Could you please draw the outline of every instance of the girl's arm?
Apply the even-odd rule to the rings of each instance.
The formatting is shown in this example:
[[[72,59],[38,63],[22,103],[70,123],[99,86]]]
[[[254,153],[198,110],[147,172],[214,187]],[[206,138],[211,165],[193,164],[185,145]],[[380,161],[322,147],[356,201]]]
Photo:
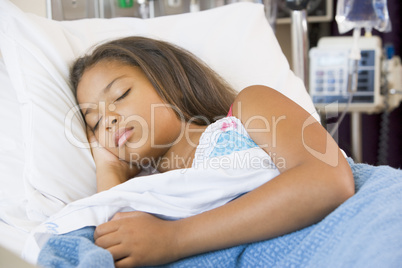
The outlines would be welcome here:
[[[182,257],[202,252],[270,238],[285,234],[310,225],[320,220],[354,194],[354,184],[352,172],[346,160],[336,144],[327,131],[302,108],[275,90],[261,86],[253,86],[242,91],[236,99],[233,108],[234,115],[242,121],[252,139],[267,152],[280,170],[280,175],[253,191],[219,208],[179,222],[180,228],[178,243],[179,251]]]
[[[135,265],[160,264],[197,254],[241,244],[268,239],[300,229],[319,221],[347,199],[354,194],[354,183],[350,168],[335,142],[321,125],[310,117],[305,110],[275,90],[261,86],[253,86],[242,91],[236,99],[233,108],[234,115],[240,119],[248,131],[252,139],[268,153],[280,170],[281,174],[258,188],[223,206],[195,216],[173,222],[164,221],[145,213],[137,212],[117,214],[112,221],[98,227],[95,232],[96,244],[108,249],[116,260],[116,267],[127,267]]]

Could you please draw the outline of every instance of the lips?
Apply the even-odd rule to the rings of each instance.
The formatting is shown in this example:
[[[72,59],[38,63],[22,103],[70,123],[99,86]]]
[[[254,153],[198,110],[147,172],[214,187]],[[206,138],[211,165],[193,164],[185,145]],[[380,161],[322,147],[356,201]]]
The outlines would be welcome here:
[[[117,131],[114,136],[115,144],[116,147],[120,147],[126,143],[129,138],[130,138],[133,133],[134,126],[129,128],[122,128]]]

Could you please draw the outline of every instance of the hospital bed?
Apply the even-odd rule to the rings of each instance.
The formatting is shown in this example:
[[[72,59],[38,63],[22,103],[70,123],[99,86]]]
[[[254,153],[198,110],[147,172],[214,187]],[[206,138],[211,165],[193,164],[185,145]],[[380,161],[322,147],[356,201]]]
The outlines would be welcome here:
[[[69,66],[75,59],[97,43],[129,35],[139,35],[162,39],[179,45],[191,51],[212,67],[238,91],[252,84],[261,84],[274,88],[292,99],[319,121],[318,115],[302,81],[293,74],[265,17],[263,6],[249,3],[239,3],[192,14],[177,15],[144,20],[134,18],[98,19],[70,21],[53,21],[22,12],[7,0],[0,0],[0,113],[2,121],[0,128],[0,245],[19,255],[23,253],[30,232],[67,204],[95,194],[95,166],[87,145],[84,125],[68,83]],[[349,160],[355,175],[357,194],[319,223],[294,233],[268,241],[201,255],[176,263],[177,267],[197,265],[215,267],[228,265],[253,266],[288,266],[321,267],[325,266],[396,267],[402,263],[402,172],[388,167],[372,167],[364,164],[358,165]]]

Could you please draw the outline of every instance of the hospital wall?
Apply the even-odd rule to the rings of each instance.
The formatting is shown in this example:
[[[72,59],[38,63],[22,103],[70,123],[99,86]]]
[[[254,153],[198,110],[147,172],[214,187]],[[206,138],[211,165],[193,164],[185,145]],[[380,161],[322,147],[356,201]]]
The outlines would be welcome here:
[[[36,14],[40,16],[46,17],[46,0],[11,0],[11,2],[12,2],[16,5],[22,10],[26,12],[32,13]]]

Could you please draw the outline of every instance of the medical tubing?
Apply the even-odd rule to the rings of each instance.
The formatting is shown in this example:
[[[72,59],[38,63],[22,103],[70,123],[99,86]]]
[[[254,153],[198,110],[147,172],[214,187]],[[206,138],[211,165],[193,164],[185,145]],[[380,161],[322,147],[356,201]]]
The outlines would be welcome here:
[[[358,41],[360,36],[361,30],[360,28],[355,28],[353,34],[353,46],[350,52],[348,64],[348,81],[347,83],[348,87],[347,92],[349,95],[348,101],[344,109],[332,130],[331,129],[330,135],[333,137],[336,132],[349,109],[351,103],[353,98],[354,93],[357,91],[358,77],[358,65],[361,58],[361,52],[358,46]]]
[[[348,102],[347,103],[342,113],[338,119],[335,126],[333,128],[330,133],[331,136],[333,137],[338,129],[348,110],[353,98],[353,94],[349,94]]]

